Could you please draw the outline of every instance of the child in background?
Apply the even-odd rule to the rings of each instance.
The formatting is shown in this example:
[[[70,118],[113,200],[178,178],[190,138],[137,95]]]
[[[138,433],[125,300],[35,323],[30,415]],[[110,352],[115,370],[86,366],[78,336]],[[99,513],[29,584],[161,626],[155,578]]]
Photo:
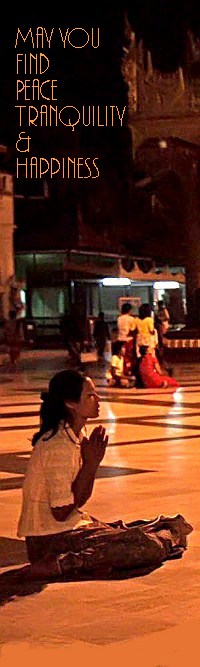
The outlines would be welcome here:
[[[110,360],[109,368],[106,373],[106,378],[109,386],[114,387],[126,387],[130,388],[134,385],[134,381],[133,377],[128,377],[124,375],[124,358],[126,351],[125,347],[121,341],[115,341],[115,354],[113,354]]]

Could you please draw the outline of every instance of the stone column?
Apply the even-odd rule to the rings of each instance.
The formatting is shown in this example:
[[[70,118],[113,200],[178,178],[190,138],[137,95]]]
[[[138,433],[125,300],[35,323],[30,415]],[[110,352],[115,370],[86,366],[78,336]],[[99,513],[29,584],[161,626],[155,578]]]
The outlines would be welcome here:
[[[185,263],[186,275],[186,289],[187,315],[186,321],[189,328],[196,327],[200,328],[200,208],[198,163],[193,161],[190,169],[190,176],[187,182],[187,207],[184,226],[185,248],[185,253],[186,259]]]
[[[186,322],[189,328],[196,327],[200,328],[200,248],[197,246],[200,246],[200,241],[199,234],[195,234],[194,242],[191,242],[188,238],[188,243],[187,258],[185,266],[186,274],[186,293],[187,311]],[[193,231],[196,231],[193,223],[192,225]],[[195,244],[195,237],[197,240],[197,244]],[[188,226],[192,222],[188,221]]]
[[[13,276],[15,271],[14,266],[14,248],[13,244],[14,228],[14,206],[13,183],[13,179],[11,175],[1,172],[0,173],[0,285],[2,310],[1,315],[3,319],[7,319],[9,310],[9,290],[10,292],[9,279]]]

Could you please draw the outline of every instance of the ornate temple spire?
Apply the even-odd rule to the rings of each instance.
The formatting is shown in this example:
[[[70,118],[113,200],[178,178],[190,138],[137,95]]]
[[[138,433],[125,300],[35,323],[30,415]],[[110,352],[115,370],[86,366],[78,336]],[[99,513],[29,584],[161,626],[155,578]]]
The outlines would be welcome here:
[[[198,62],[200,63],[200,40],[199,38],[195,38],[193,33],[191,32],[193,31],[188,31],[187,34],[186,58],[186,64],[189,65]]]
[[[184,78],[183,71],[182,67],[179,67],[178,70],[178,76],[180,89],[183,91],[181,92],[185,92],[185,82]]]
[[[137,50],[137,62],[140,67],[144,70],[144,50],[143,41],[144,40],[140,39]]]
[[[126,82],[128,86],[128,100],[129,108],[132,108],[136,113],[137,109],[137,73],[136,50],[136,44],[135,33],[132,31],[126,15],[125,16],[125,35],[128,46],[124,46],[124,54],[122,62],[122,73]]]
[[[175,72],[163,72],[153,67],[151,52],[145,49],[142,38],[138,44],[136,38],[126,15],[125,17],[125,36],[124,55],[122,63],[122,72],[128,88],[128,101],[129,117],[133,123],[133,116],[158,118],[165,117],[174,117],[181,113],[197,113],[200,109],[200,88],[198,70],[200,63],[200,39],[194,37],[193,32],[188,32],[188,36],[187,50],[185,55],[186,61],[186,66],[177,68]],[[195,73],[193,70],[195,65]]]
[[[153,75],[153,71],[152,58],[151,53],[149,50],[147,53],[147,73],[148,77],[152,77]]]

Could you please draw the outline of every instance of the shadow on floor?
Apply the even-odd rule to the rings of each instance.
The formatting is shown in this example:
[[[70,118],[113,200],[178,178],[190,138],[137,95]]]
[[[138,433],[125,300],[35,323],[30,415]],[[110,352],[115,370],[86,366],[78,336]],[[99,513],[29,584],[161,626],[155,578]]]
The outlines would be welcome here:
[[[27,563],[28,559],[25,541],[16,538],[0,537],[0,567],[5,567],[15,565],[20,565],[23,563]]]
[[[88,581],[95,581],[100,580],[104,581],[132,579],[138,577],[148,575],[156,569],[160,568],[162,564],[158,563],[156,564],[150,565],[143,568],[141,567],[131,570],[122,570],[107,574],[98,574],[94,573],[93,575],[88,573],[82,574],[74,574],[74,576],[62,577],[52,580],[26,581],[26,577],[30,566],[26,566],[21,568],[8,571],[0,575],[0,607],[10,602],[15,601],[15,598],[38,594],[45,589],[47,585],[58,582],[62,583]]]

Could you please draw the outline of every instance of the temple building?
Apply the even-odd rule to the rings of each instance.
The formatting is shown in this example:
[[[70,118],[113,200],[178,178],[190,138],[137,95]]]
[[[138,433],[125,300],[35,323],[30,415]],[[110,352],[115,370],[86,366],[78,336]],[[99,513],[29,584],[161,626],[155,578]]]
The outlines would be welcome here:
[[[171,263],[175,259],[186,269],[187,319],[189,326],[200,325],[200,209],[199,188],[200,172],[200,62],[199,40],[194,38],[190,31],[187,36],[187,46],[184,69],[179,67],[175,72],[161,72],[153,67],[151,53],[145,50],[141,40],[137,45],[135,35],[130,25],[126,20],[126,44],[122,66],[122,72],[128,88],[128,125],[131,131],[133,156],[139,176],[135,186],[142,200],[142,192],[147,206],[152,203],[146,215],[140,217],[140,226],[137,236],[140,253],[145,251],[156,259],[161,258]]]
[[[142,41],[138,43],[131,25],[125,20],[124,53],[121,64],[122,75],[127,97],[127,114],[126,125],[120,134],[119,159],[117,167],[111,150],[109,166],[101,178],[86,183],[75,179],[74,182],[26,179],[18,181],[4,169],[0,175],[2,186],[0,194],[1,258],[1,317],[6,317],[8,310],[8,290],[13,280],[21,287],[26,316],[45,328],[50,323],[53,331],[59,328],[60,316],[76,302],[84,323],[103,309],[110,324],[116,320],[122,298],[131,298],[136,312],[141,302],[148,301],[153,309],[158,298],[164,297],[171,308],[172,320],[176,324],[187,322],[191,327],[200,324],[200,234],[199,229],[200,197],[200,87],[199,80],[200,58],[198,44],[189,32],[185,66],[172,73],[161,72],[153,66],[151,52],[144,48]],[[76,152],[78,156],[82,139],[77,133]],[[59,151],[63,150],[61,136],[59,132]]]

